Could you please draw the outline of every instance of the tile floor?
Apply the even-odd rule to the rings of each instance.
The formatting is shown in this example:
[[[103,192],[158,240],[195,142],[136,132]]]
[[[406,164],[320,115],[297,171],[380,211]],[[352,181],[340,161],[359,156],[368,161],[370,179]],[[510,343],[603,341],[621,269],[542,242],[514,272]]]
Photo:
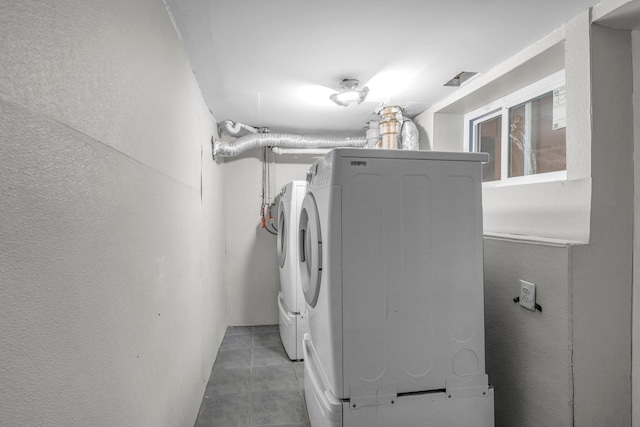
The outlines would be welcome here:
[[[303,363],[290,361],[282,345],[277,325],[247,327],[229,327],[221,345],[208,382],[195,427],[242,427],[265,426],[292,427],[310,427],[303,395]]]

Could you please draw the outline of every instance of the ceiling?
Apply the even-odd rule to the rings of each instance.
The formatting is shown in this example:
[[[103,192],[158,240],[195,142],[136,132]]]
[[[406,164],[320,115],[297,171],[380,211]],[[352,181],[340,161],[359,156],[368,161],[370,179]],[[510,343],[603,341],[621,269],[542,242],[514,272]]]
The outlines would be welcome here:
[[[462,71],[485,72],[557,28],[598,1],[594,0],[402,0],[394,2],[375,0],[322,1],[288,0],[166,0],[175,24],[189,54],[195,74],[207,103],[217,120],[230,120],[285,133],[355,136],[364,134],[364,124],[375,118],[374,111],[382,104],[403,106],[406,116],[413,117],[458,90],[442,85]],[[363,104],[340,107],[329,101],[329,95],[337,91],[343,78],[354,78],[371,89]]]

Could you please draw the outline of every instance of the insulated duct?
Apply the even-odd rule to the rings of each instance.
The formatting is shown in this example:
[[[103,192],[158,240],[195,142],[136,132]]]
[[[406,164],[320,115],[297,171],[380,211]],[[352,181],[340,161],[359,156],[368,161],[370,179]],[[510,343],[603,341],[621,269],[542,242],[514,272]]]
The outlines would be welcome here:
[[[402,150],[419,150],[419,132],[417,127],[413,121],[409,119],[405,119],[402,125],[401,131],[402,141]]]
[[[219,124],[220,129],[224,131],[230,135],[237,135],[240,131],[244,129],[250,133],[256,133],[261,132],[261,129],[252,126],[237,122],[234,122],[230,120],[226,120]]]
[[[381,144],[380,131],[380,122],[372,120],[368,122],[368,126],[366,128],[366,141],[367,139],[366,148],[377,148],[379,143]]]
[[[271,150],[274,153],[278,155],[284,155],[288,154],[297,155],[301,154],[306,155],[323,155],[329,152],[332,149],[326,148],[292,148],[272,147]]]
[[[354,138],[323,136],[258,133],[254,133],[248,135],[242,136],[231,142],[217,141],[212,138],[213,152],[213,156],[214,160],[222,157],[234,157],[250,149],[261,147],[311,148],[364,147],[367,140],[363,137]]]

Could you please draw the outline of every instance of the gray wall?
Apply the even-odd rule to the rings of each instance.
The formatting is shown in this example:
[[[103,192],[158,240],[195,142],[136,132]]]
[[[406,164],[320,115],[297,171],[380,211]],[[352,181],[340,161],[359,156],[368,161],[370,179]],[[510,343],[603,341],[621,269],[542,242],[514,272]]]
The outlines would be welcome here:
[[[633,219],[633,183],[634,177],[633,154],[633,124],[631,38],[630,31],[612,29],[592,24],[590,37],[592,111],[591,173],[592,181],[591,230],[589,244],[575,248],[572,266],[573,277],[572,296],[573,348],[575,419],[575,426],[631,425],[631,342]]]
[[[495,409],[496,427],[573,426],[571,328],[570,303],[571,283],[570,266],[572,246],[545,241],[520,241],[491,237],[486,237],[484,242],[486,359],[486,368],[490,383],[495,387]],[[520,293],[520,279],[536,284],[537,302],[543,310],[531,312],[513,301]]]
[[[66,0],[52,2],[26,1],[0,3],[0,141],[0,218],[0,412],[2,425],[179,426],[193,425],[213,360],[226,325],[221,168],[210,161],[206,149],[215,123],[203,101],[186,56],[162,2],[155,0],[126,1]]]

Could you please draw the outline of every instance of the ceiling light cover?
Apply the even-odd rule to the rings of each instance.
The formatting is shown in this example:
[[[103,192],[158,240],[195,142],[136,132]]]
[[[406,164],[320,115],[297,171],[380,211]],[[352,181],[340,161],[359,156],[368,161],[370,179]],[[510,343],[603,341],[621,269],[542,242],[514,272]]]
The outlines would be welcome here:
[[[344,79],[341,83],[342,90],[340,92],[332,94],[330,98],[333,102],[340,106],[347,106],[353,103],[359,104],[364,101],[369,91],[369,90],[366,86],[361,89],[358,89],[359,85],[359,81],[355,79]]]

